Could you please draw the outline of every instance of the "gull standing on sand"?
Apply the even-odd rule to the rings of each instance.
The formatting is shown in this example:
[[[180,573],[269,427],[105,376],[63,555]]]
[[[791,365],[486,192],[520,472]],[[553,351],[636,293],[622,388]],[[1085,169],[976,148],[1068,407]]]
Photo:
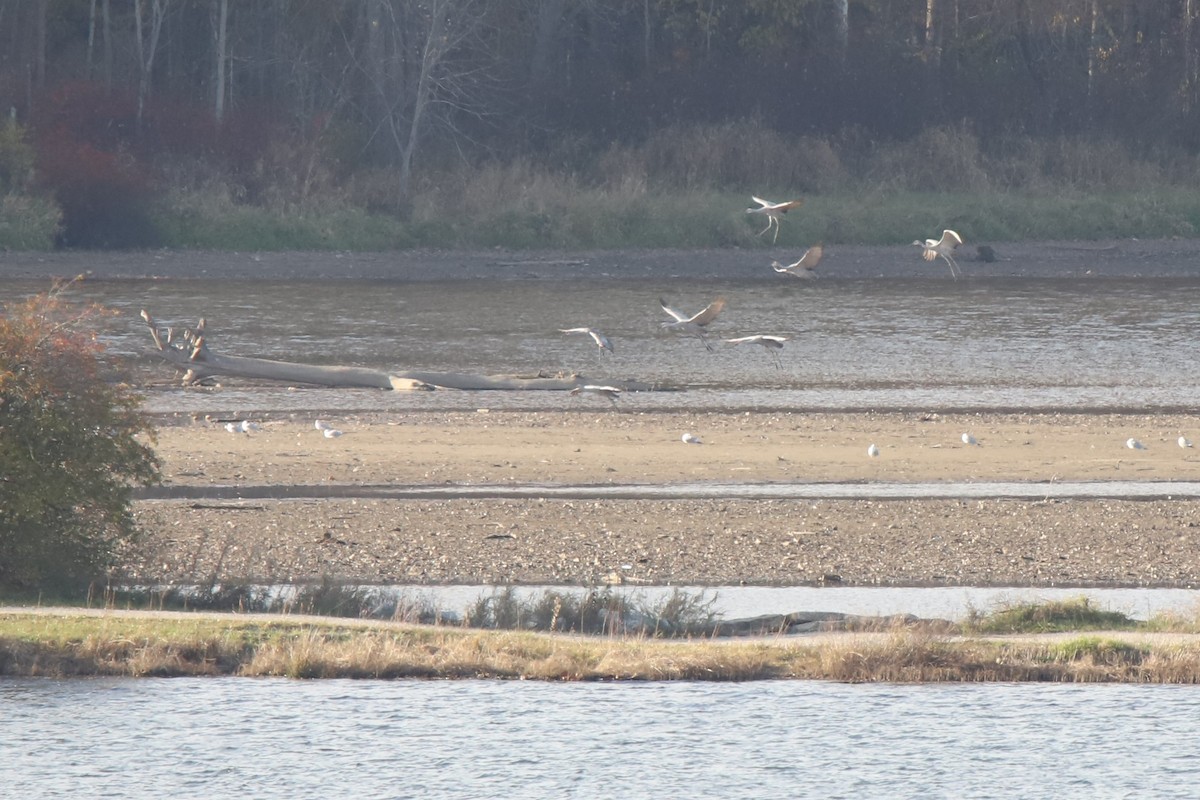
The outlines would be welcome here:
[[[681,437],[681,441],[686,444],[702,444],[700,437],[689,432],[685,432]]]
[[[880,448],[875,444],[873,443],[868,447],[867,452],[868,456],[872,458],[877,458],[880,454]]]
[[[776,261],[772,261],[771,266],[778,273],[785,273],[801,279],[811,279],[815,277],[815,269],[821,261],[823,254],[823,245],[818,243],[807,250],[801,258],[792,264],[785,266]]]
[[[1184,436],[1180,436],[1177,441],[1179,447],[1184,448],[1190,448],[1193,446],[1192,442],[1185,437]]]
[[[324,438],[331,439],[336,438],[342,436],[343,432],[339,430],[332,428],[327,428],[322,430]]]
[[[660,297],[660,305],[664,312],[673,318],[672,322],[661,323],[663,328],[682,331],[686,334],[700,339],[708,351],[712,353],[713,349],[704,334],[704,328],[718,316],[726,305],[726,301],[723,297],[719,297],[701,311],[690,317],[668,306],[665,301]]]
[[[966,445],[971,446],[978,446],[978,442],[974,436],[968,432],[964,432],[961,437],[962,442]]]
[[[922,247],[922,257],[930,263],[940,256],[950,267],[952,275],[956,280],[961,273],[953,256],[955,249],[963,243],[961,236],[953,230],[945,229],[940,240],[928,239],[923,241],[915,240],[912,245]]]
[[[769,351],[777,369],[782,369],[782,363],[779,352],[783,347],[788,338],[782,336],[763,334],[756,334],[737,338],[724,339],[725,342],[736,345],[744,343],[761,345]]]
[[[1148,449],[1144,444],[1135,438],[1130,437],[1125,443],[1127,448],[1132,449],[1139,450],[1143,450]]]
[[[314,423],[314,428],[319,431],[323,431],[332,429],[331,425],[325,421],[320,419],[316,419]]]
[[[609,339],[601,332],[593,328],[584,326],[567,329],[560,329],[560,332],[566,334],[586,334],[591,337],[598,347],[598,352],[601,357],[606,350],[611,354],[616,353]]]
[[[577,396],[583,393],[595,394],[609,399],[615,407],[622,390],[618,387],[599,385],[584,385],[575,387],[568,392],[571,396]]]
[[[781,217],[791,209],[800,207],[805,203],[803,199],[780,202],[768,201],[752,195],[752,201],[759,205],[745,209],[747,214],[764,214],[768,219],[767,226],[757,235],[761,236],[774,226],[775,232],[773,243],[777,241]]]

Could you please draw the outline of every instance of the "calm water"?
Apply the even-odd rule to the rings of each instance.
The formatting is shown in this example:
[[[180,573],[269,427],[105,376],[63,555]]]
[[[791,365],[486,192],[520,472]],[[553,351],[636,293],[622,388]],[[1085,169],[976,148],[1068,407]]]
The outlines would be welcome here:
[[[550,408],[607,404],[595,398],[569,398],[563,393],[396,393],[250,387],[233,379],[221,393],[185,393],[169,388],[175,372],[147,355],[149,339],[137,313],[145,307],[164,323],[193,324],[199,315],[207,317],[211,347],[222,353],[374,367],[496,374],[579,371],[601,381],[627,379],[688,388],[686,393],[644,393],[623,398],[623,407],[793,408],[1191,407],[1200,391],[1200,314],[1195,313],[1200,279],[1129,280],[985,279],[966,281],[787,281],[749,279],[727,282],[666,277],[659,279],[490,280],[408,283],[354,282],[331,283],[138,280],[85,283],[77,291],[123,312],[109,344],[138,364],[140,375],[164,389],[153,393],[149,405],[158,410],[289,408]],[[684,310],[697,311],[719,294],[729,299],[726,310],[713,326],[713,339],[768,332],[793,337],[782,353],[782,369],[760,348],[717,344],[709,354],[698,341],[663,333],[659,297]],[[602,360],[588,337],[564,336],[557,329],[592,324],[607,332],[617,351]],[[44,289],[44,282],[0,282],[5,294]]]
[[[1200,774],[1194,746],[1200,733],[1196,688],[1167,686],[973,685],[850,685],[804,682],[736,684],[568,684],[464,682],[295,681],[223,679],[12,680],[0,682],[0,756],[8,797],[236,798],[720,798],[814,797],[833,798],[1175,798],[1195,796]]]

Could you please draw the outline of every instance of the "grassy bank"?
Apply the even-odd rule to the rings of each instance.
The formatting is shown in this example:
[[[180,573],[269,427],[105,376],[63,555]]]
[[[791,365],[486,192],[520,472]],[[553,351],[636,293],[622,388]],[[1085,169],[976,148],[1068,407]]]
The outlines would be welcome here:
[[[899,626],[883,631],[786,638],[665,641],[638,637],[587,638],[569,635],[409,625],[402,623],[264,617],[137,613],[88,615],[67,610],[54,613],[0,613],[0,676],[279,676],[297,678],[470,678],[556,680],[720,680],[809,679],[860,682],[1031,681],[1200,683],[1200,642],[1194,636],[1174,635],[1161,637],[1142,631],[1081,633],[1062,636],[985,636],[965,631],[944,634],[922,625]]]
[[[762,219],[745,215],[749,193],[707,192],[615,195],[604,190],[586,190],[552,203],[516,195],[467,217],[427,205],[409,221],[349,207],[315,209],[301,215],[256,208],[214,205],[204,214],[167,207],[156,217],[166,247],[226,250],[388,250],[414,248],[607,249],[630,248],[765,248],[773,245],[770,237],[758,237]],[[1161,186],[1136,193],[1076,193],[1049,197],[1000,192],[984,194],[897,192],[808,195],[805,206],[784,220],[776,245],[803,249],[814,243],[883,245],[908,243],[950,227],[962,232],[969,243],[1025,240],[1191,237],[1200,227],[1200,194]]]

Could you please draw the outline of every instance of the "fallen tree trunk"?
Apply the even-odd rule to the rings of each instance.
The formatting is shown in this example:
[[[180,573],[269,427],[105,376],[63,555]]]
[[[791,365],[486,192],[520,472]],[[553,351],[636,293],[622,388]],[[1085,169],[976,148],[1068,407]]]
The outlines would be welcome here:
[[[427,390],[437,388],[468,390],[569,390],[587,383],[581,376],[558,377],[539,376],[481,376],[468,374],[418,371],[403,371],[393,374],[369,368],[311,365],[257,358],[220,355],[209,350],[206,340],[206,322],[202,317],[194,329],[158,326],[147,310],[140,313],[149,328],[160,357],[183,372],[183,385],[191,385],[218,375],[346,388],[375,388],[389,390]],[[628,391],[651,391],[657,387],[637,382],[624,382],[618,387]]]

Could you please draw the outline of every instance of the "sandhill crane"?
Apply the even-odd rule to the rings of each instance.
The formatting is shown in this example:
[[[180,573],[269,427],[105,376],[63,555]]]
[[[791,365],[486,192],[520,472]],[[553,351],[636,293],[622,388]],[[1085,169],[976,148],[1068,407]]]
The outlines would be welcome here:
[[[569,391],[569,395],[576,396],[585,393],[594,394],[605,397],[612,402],[615,407],[622,390],[618,387],[599,385],[585,385],[575,387]]]
[[[776,261],[772,261],[771,265],[775,272],[788,274],[799,278],[810,279],[815,276],[815,269],[821,261],[823,254],[823,245],[818,243],[807,250],[801,258],[792,264],[785,266]]]
[[[584,326],[568,329],[560,329],[560,332],[566,334],[586,334],[590,336],[599,348],[598,352],[601,357],[606,350],[610,353],[616,353],[609,339],[601,332],[593,328]]]
[[[788,338],[782,336],[763,334],[757,334],[742,337],[726,339],[724,341],[731,344],[758,344],[767,349],[774,361],[777,369],[782,369],[782,363],[779,354]]]
[[[961,236],[953,230],[945,229],[940,240],[927,239],[923,241],[915,240],[912,244],[923,248],[922,255],[925,260],[931,262],[940,256],[950,266],[952,277],[957,278],[961,273],[953,256],[954,250],[963,243]]]
[[[674,321],[662,323],[662,327],[682,331],[689,335],[699,338],[705,346],[708,351],[713,352],[712,348],[704,334],[704,328],[716,318],[726,305],[726,301],[723,297],[719,297],[701,311],[690,317],[668,306],[665,301],[660,297],[660,305],[663,311],[672,317]]]
[[[768,201],[752,195],[752,200],[758,207],[747,207],[746,214],[764,214],[768,219],[767,226],[757,235],[761,236],[773,227],[775,228],[775,234],[773,238],[773,243],[777,241],[781,217],[791,209],[800,207],[805,203],[803,199],[780,202]]]

